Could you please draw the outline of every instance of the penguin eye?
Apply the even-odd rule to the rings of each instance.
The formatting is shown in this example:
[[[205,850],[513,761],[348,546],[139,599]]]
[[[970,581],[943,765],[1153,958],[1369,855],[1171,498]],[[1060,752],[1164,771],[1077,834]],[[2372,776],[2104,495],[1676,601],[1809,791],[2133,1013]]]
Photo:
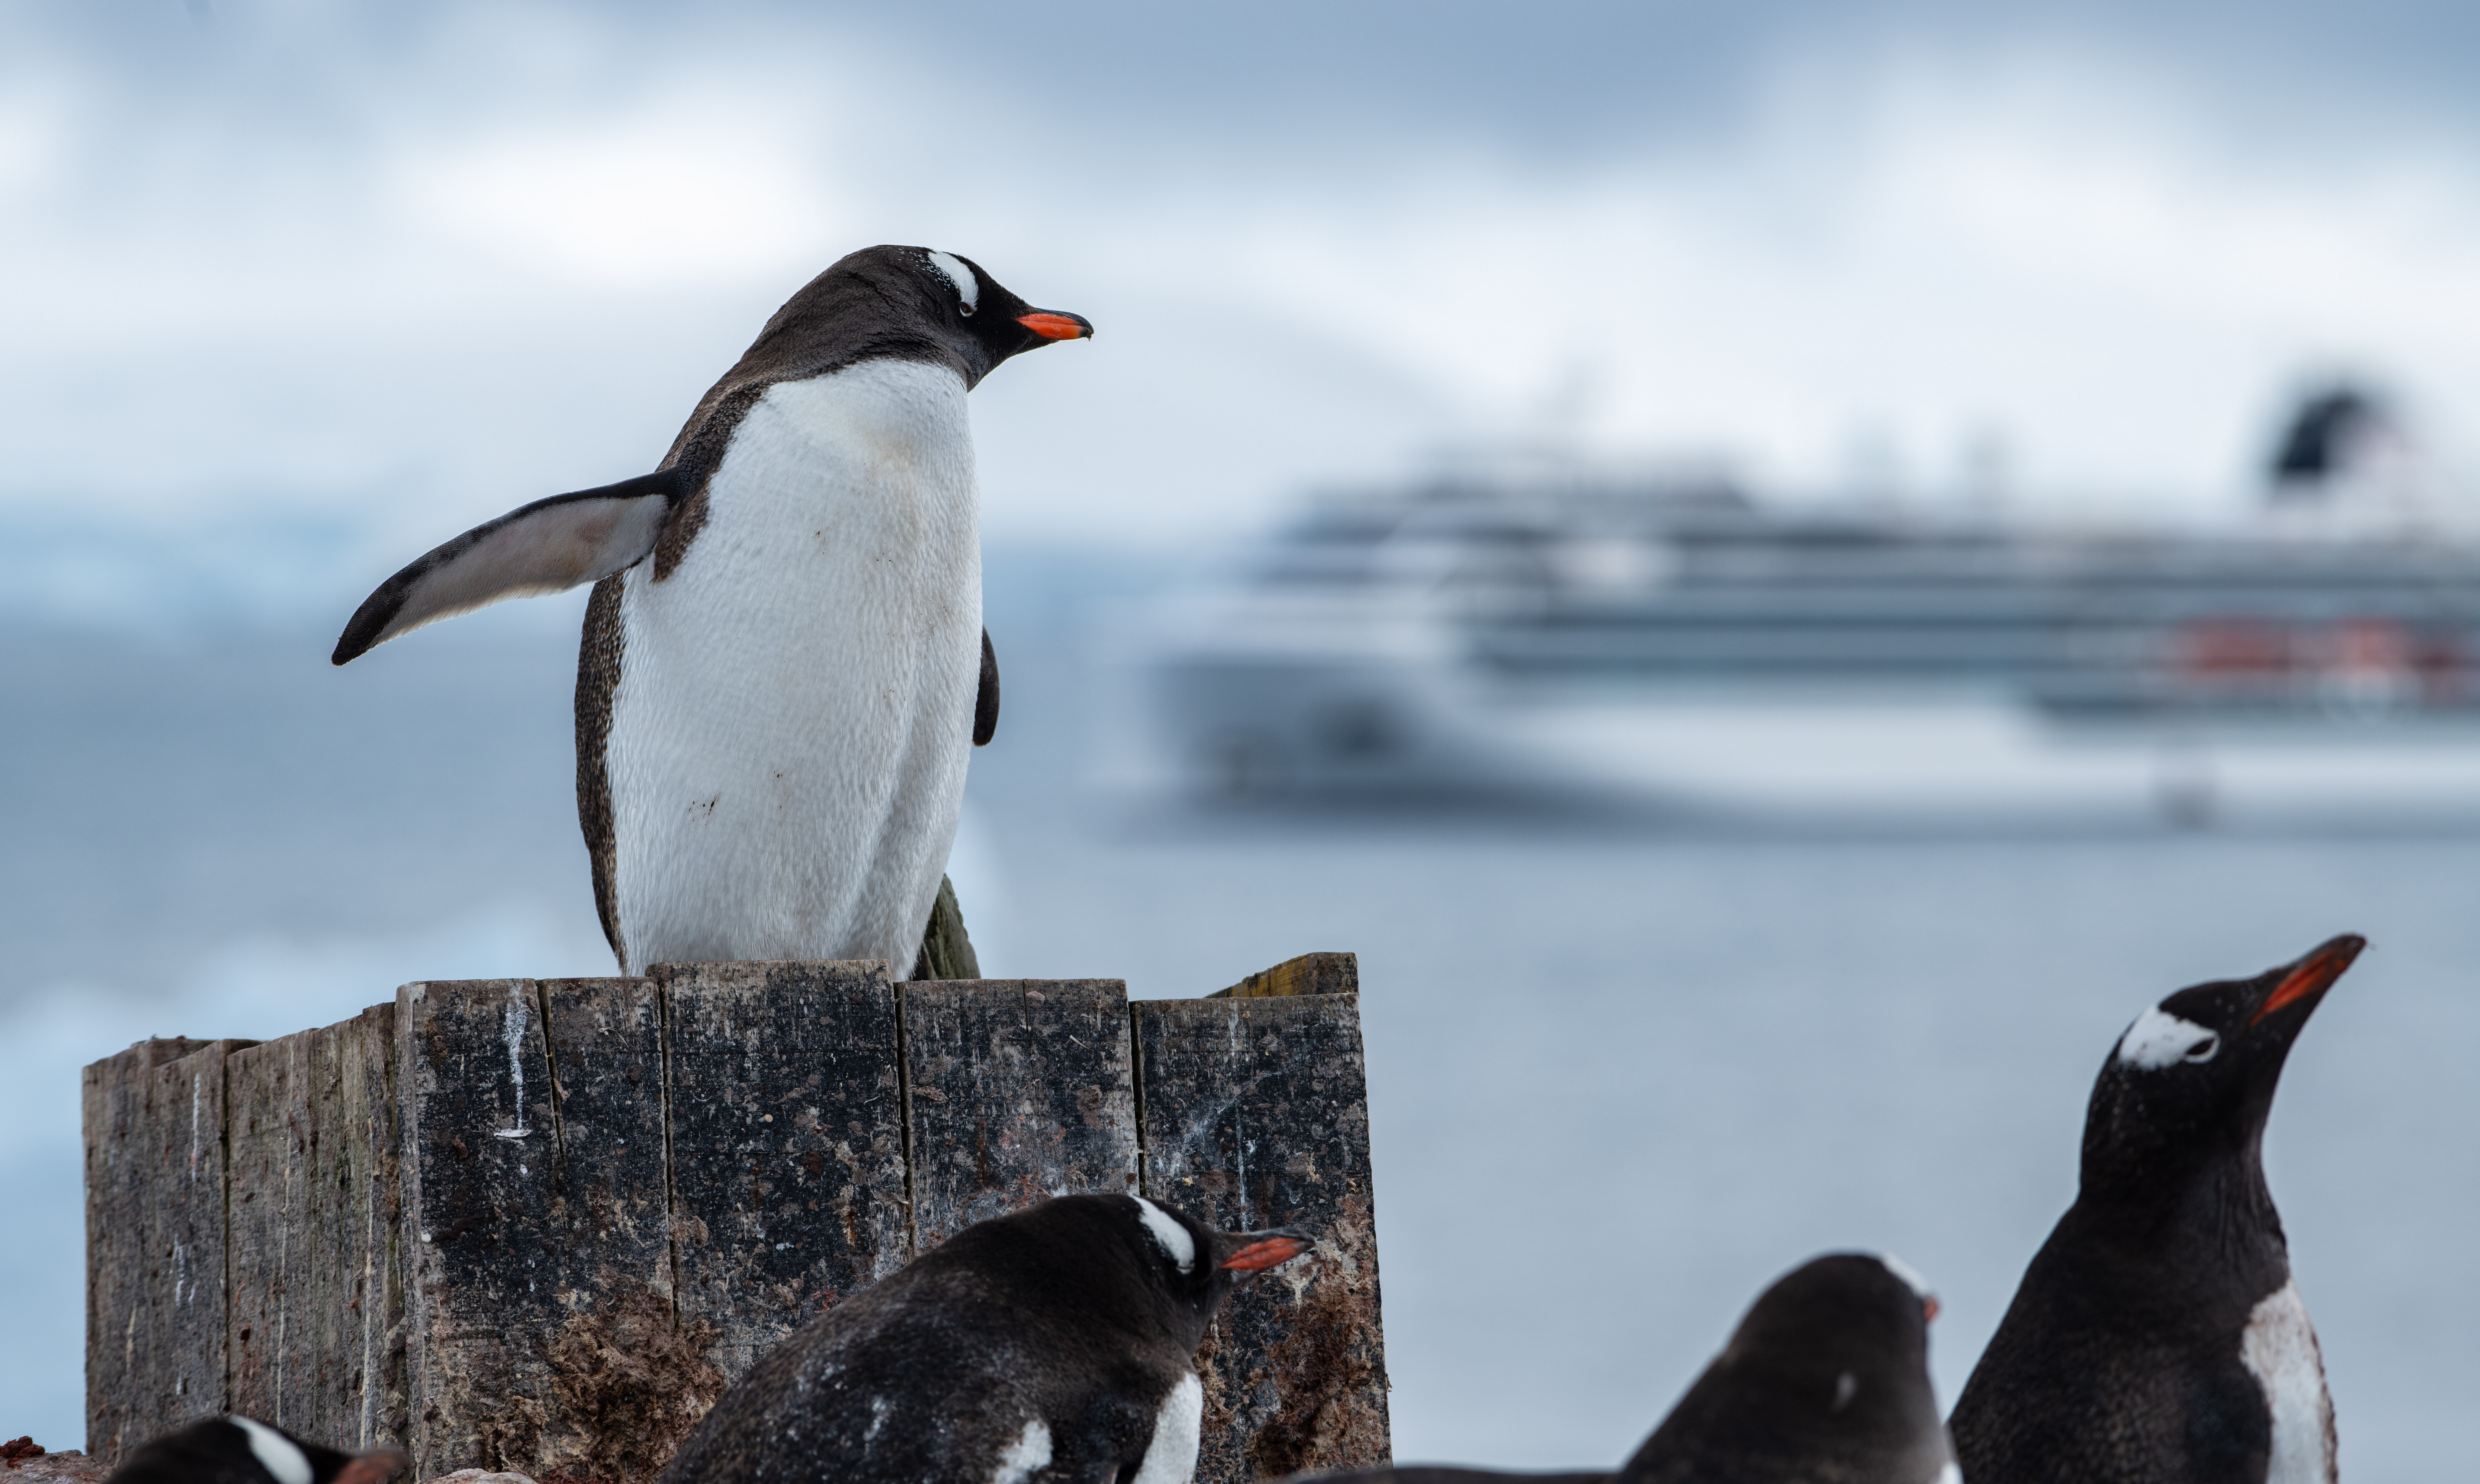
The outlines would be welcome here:
[[[943,251],[931,250],[926,255],[927,264],[946,280],[954,291],[960,315],[967,318],[972,316],[977,306],[980,285],[974,271],[960,259]]]
[[[2182,1058],[2188,1062],[2199,1063],[2210,1060],[2217,1054],[2220,1042],[2217,1034],[2209,1034],[2188,1048]]]

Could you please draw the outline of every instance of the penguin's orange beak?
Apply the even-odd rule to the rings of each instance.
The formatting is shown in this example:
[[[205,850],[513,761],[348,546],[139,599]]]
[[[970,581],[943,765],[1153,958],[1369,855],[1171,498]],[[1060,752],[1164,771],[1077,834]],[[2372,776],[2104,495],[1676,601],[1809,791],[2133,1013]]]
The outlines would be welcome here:
[[[1045,338],[1053,341],[1091,337],[1094,333],[1092,325],[1081,316],[1046,311],[1037,311],[1019,317],[1018,323]]]
[[[2251,1028],[2286,1006],[2323,994],[2353,963],[2366,945],[2365,938],[2348,933],[2329,940],[2294,965],[2249,1021]]]
[[[1286,1232],[1259,1235],[1258,1238],[1238,1249],[1219,1264],[1224,1270],[1257,1271],[1278,1265],[1299,1255],[1311,1245],[1309,1238],[1299,1234]]]

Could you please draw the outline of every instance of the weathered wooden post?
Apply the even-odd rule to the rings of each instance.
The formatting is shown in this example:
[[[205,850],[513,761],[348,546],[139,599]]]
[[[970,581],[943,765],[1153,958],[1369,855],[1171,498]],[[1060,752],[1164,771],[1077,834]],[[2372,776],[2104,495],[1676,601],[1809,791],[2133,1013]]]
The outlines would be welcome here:
[[[351,1021],[266,1043],[151,1041],[90,1066],[86,1079],[90,1253],[89,1450],[108,1462],[154,1432],[224,1410],[241,1410],[341,1445],[405,1445],[422,1478],[472,1466],[613,1484],[650,1479],[728,1384],[802,1321],[971,1223],[1068,1190],[1139,1189],[1229,1225],[1293,1220],[1321,1235],[1314,1256],[1244,1287],[1199,1358],[1208,1379],[1208,1429],[1197,1478],[1224,1484],[1389,1456],[1356,980],[1350,954],[1295,959],[1210,1000],[1129,1002],[1119,980],[919,980],[893,985],[879,963],[663,964],[645,978],[421,982]]]

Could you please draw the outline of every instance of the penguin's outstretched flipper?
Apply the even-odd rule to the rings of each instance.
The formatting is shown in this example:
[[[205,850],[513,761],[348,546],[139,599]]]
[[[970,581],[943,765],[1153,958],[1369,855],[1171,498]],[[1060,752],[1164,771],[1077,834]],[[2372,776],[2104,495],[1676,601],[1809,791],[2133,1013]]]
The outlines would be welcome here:
[[[331,657],[341,666],[377,645],[414,629],[511,598],[545,595],[600,580],[632,566],[651,552],[686,481],[676,467],[597,488],[538,500],[458,535],[416,560],[383,583],[354,612]],[[985,650],[985,674],[995,701],[995,673]]]

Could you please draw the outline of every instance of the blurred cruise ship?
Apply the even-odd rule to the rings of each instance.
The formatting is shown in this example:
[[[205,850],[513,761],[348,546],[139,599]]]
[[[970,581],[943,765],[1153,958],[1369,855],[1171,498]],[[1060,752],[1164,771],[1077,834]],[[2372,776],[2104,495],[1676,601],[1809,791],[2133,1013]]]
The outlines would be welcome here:
[[[1716,476],[1606,476],[1541,459],[1475,461],[1416,484],[1322,498],[1253,554],[1230,582],[1162,613],[1140,669],[1163,751],[1183,789],[1228,799],[1580,792],[1692,815],[1917,822],[2033,819],[2102,825],[2318,821],[2462,827],[2480,822],[2480,533],[2419,493],[2387,416],[2365,393],[2339,387],[2305,400],[2276,447],[2260,509],[2223,526],[2105,525],[1981,510],[1767,504]]]

